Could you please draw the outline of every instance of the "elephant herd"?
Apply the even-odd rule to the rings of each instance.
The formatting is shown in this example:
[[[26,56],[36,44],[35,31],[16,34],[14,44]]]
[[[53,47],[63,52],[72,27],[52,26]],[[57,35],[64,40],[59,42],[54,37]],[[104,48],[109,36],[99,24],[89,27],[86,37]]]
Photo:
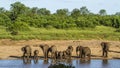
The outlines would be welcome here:
[[[44,57],[44,60],[48,60],[48,54],[50,51],[51,55],[51,59],[55,60],[55,61],[59,59],[60,60],[66,59],[64,60],[69,59],[71,59],[73,50],[73,46],[68,46],[66,50],[62,51],[58,51],[56,46],[54,45],[50,46],[46,44],[43,44],[38,46],[42,49]],[[32,57],[31,53],[32,55],[32,50],[30,46],[28,45],[25,46],[21,48],[21,49],[23,53],[23,62],[26,64],[31,63],[31,60],[33,57],[34,63],[38,63],[39,58],[38,54],[39,56],[39,50],[34,50],[33,54],[34,52],[34,56]],[[77,58],[80,58],[85,60],[86,59],[90,60],[91,56],[91,49],[89,47],[77,46],[76,48],[76,52]],[[108,57],[108,53],[109,47],[107,42],[103,42],[101,43],[102,53],[103,58],[104,57]]]

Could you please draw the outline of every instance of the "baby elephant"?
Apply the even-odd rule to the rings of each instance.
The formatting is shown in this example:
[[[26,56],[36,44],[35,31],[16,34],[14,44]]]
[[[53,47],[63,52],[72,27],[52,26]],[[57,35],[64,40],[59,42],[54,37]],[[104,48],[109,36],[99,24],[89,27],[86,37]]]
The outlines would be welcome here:
[[[108,55],[109,47],[107,42],[102,42],[101,45],[103,53],[102,54],[103,57],[108,57]]]
[[[34,52],[34,56],[33,60],[34,58],[34,63],[38,63],[39,57],[38,56],[39,52],[40,51],[36,50]]]

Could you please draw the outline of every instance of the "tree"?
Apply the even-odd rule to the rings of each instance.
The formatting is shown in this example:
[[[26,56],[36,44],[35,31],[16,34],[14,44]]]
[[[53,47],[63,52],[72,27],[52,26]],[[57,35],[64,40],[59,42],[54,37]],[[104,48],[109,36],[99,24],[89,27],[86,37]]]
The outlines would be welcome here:
[[[84,6],[80,8],[80,13],[84,15],[87,14],[89,14],[90,13],[88,9]]]
[[[72,10],[71,15],[73,18],[78,18],[80,15],[80,10],[76,8]]]
[[[114,14],[120,16],[120,12],[117,12]]]
[[[2,13],[0,13],[0,25],[5,26],[9,26],[10,22],[11,22],[9,17],[6,15]]]
[[[52,13],[50,11],[45,8],[40,8],[42,9],[38,9],[37,14],[42,15],[50,15]]]
[[[11,13],[10,17],[12,21],[15,21],[19,14],[24,14],[26,9],[26,6],[23,4],[19,2],[14,2],[16,3],[11,4],[11,8],[10,9]]]
[[[61,15],[65,15],[66,17],[69,13],[69,10],[67,9],[58,9],[56,12],[56,14]]]
[[[0,13],[2,13],[6,11],[3,7],[1,8],[0,9]]]
[[[33,14],[37,14],[38,8],[36,7],[35,7],[31,8],[32,15]]]
[[[105,9],[101,9],[99,12],[100,15],[102,16],[107,15],[107,13]]]

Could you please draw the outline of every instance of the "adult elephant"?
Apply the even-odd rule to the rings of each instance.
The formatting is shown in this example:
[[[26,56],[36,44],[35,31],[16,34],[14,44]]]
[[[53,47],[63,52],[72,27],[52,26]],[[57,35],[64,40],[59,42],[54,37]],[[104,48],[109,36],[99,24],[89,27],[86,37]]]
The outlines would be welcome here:
[[[108,57],[108,55],[109,47],[107,42],[103,42],[101,43],[102,51],[102,56],[104,57]]]
[[[44,60],[47,60],[48,58],[49,47],[46,43],[45,45],[40,45],[41,50],[42,49],[44,56]]]
[[[25,64],[30,63],[31,63],[31,56],[32,50],[30,46],[29,45],[25,45],[27,46],[21,48],[21,49],[23,52],[23,61]]]
[[[76,49],[76,54],[78,58],[82,58],[82,48],[84,47],[80,46],[77,46]]]
[[[56,60],[56,55],[57,47],[54,45],[52,45],[49,49],[49,50],[51,53],[51,58]]]
[[[81,54],[81,58],[84,58],[88,57],[90,61],[91,53],[91,49],[88,47],[81,47],[82,51]]]

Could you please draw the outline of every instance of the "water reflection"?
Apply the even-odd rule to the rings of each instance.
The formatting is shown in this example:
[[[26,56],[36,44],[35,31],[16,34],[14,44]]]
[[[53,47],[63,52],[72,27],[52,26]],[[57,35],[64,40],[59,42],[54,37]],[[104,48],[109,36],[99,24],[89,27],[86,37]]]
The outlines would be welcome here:
[[[108,59],[103,59],[102,62],[102,64],[108,64]]]
[[[43,63],[44,64],[48,64],[49,63],[48,60],[44,60]]]
[[[63,61],[62,63],[66,64],[70,64],[74,66],[76,67],[74,68],[120,68],[120,64],[119,66],[120,60],[109,60],[105,59],[101,60],[92,60],[88,62],[89,61],[85,61],[78,59],[77,60],[73,60]],[[31,64],[24,64],[22,60],[0,60],[0,68],[48,68],[49,65],[51,65],[52,60],[48,59],[50,60],[40,60],[39,59],[38,64],[35,64],[33,60],[32,59]]]
[[[72,60],[71,59],[67,59],[66,62],[68,64],[72,64]]]
[[[91,60],[87,60],[81,59],[77,59],[76,62],[76,64],[90,64]]]

